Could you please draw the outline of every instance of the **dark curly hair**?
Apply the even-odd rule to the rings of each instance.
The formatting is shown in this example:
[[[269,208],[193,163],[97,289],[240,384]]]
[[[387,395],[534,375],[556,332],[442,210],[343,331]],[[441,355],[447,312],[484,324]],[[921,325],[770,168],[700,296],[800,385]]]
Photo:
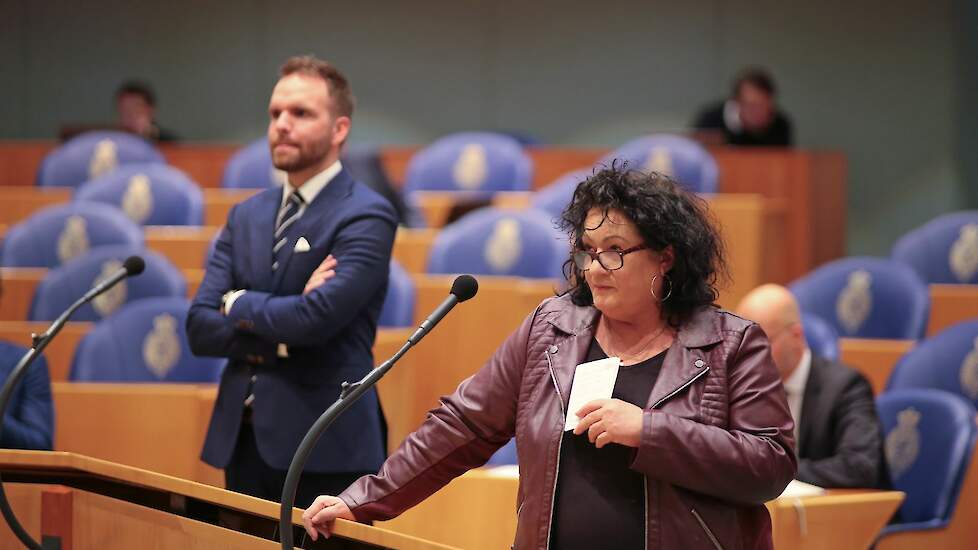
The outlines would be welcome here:
[[[704,200],[683,188],[667,176],[655,172],[649,173],[629,169],[626,162],[613,161],[609,167],[600,168],[577,186],[571,202],[561,215],[560,227],[569,234],[576,249],[583,249],[582,237],[587,213],[595,207],[607,213],[611,209],[621,210],[636,225],[646,244],[658,252],[671,245],[674,251],[675,261],[668,275],[672,283],[672,290],[668,299],[661,303],[663,316],[671,326],[679,328],[698,307],[714,304],[718,297],[718,286],[729,279],[726,265],[724,246]],[[572,300],[576,305],[593,305],[593,296],[581,270],[569,259],[563,266]]]

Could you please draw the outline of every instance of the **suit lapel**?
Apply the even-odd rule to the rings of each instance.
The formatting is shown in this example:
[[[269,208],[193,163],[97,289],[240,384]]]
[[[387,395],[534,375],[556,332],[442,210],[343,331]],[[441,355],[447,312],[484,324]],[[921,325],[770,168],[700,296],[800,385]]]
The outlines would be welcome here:
[[[271,267],[273,260],[272,255],[275,221],[281,202],[281,188],[276,188],[262,194],[255,213],[254,227],[256,232],[253,236],[251,247],[253,264],[252,269],[256,282],[255,288],[269,291],[272,287],[272,271]]]
[[[294,255],[294,248],[299,237],[306,237],[310,244],[315,242],[313,231],[319,226],[323,219],[328,219],[339,206],[352,189],[352,179],[344,168],[322,190],[307,207],[300,218],[285,231],[288,240],[284,246],[286,250],[280,257],[280,265],[273,275],[272,282],[274,292],[279,290],[291,260]],[[269,261],[269,272],[271,273],[271,261]]]
[[[818,359],[813,355],[811,361],[808,378],[803,395],[801,418],[797,447],[798,455],[802,457],[802,450],[807,448],[811,444],[812,432],[814,425],[813,419],[817,418],[817,408],[820,401],[819,396],[821,392],[821,371]]]

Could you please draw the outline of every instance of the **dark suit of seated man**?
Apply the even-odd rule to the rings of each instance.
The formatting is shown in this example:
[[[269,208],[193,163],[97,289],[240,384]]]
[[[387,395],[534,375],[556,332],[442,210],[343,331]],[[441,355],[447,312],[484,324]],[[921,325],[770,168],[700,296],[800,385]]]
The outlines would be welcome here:
[[[49,372],[45,359],[42,355],[31,365],[16,387],[7,408],[4,420],[0,447],[7,449],[42,450],[49,450],[53,449],[54,417]],[[18,362],[28,350],[16,345],[0,341],[0,381],[5,382]]]
[[[796,450],[799,461],[797,480],[828,488],[888,488],[889,482],[884,458],[882,428],[877,415],[871,386],[862,374],[850,368],[813,355],[805,340],[798,303],[786,288],[775,285],[763,285],[745,296],[737,308],[737,314],[757,322],[768,335],[774,360],[784,383],[790,408],[795,421]]]

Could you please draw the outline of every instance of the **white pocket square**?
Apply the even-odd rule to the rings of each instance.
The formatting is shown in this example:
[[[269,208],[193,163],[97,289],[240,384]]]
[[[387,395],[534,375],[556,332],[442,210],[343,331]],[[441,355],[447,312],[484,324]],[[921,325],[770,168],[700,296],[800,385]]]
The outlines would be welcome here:
[[[296,253],[302,253],[310,251],[310,246],[308,242],[305,237],[300,237],[295,244],[293,252]]]

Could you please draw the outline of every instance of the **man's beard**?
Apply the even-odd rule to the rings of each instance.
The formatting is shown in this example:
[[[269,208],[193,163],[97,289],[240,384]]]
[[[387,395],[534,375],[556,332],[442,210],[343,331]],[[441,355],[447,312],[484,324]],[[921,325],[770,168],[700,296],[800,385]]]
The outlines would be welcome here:
[[[328,143],[321,149],[308,151],[298,148],[296,155],[289,155],[284,158],[277,158],[274,152],[274,146],[272,149],[272,162],[275,168],[290,173],[303,171],[318,164],[329,155],[332,150]]]

